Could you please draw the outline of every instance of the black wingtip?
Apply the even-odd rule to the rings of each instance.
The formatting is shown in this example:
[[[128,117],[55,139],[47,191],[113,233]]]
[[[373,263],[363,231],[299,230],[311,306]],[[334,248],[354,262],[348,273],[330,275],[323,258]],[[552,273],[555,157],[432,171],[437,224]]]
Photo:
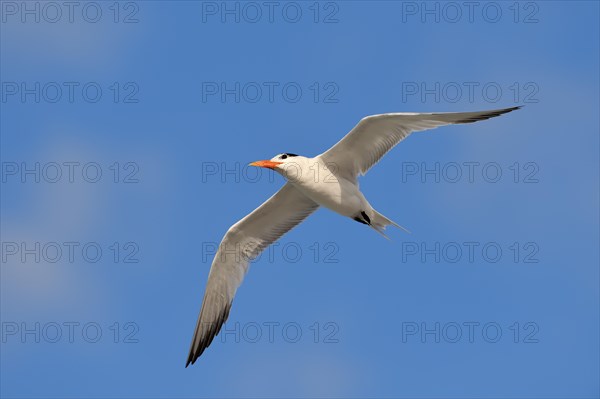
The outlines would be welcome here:
[[[520,109],[524,107],[524,105],[520,105],[518,106],[512,107],[504,109],[505,113],[512,112],[512,111]]]
[[[519,109],[523,107],[522,105],[508,108],[487,111],[484,111],[475,116],[457,121],[454,123],[471,123],[496,117]]]
[[[204,351],[200,351],[198,354],[192,353],[189,354],[188,359],[186,363],[185,368],[188,368],[188,366],[193,365],[194,365],[196,361],[202,353]]]
[[[196,329],[186,364],[186,368],[191,364],[192,366],[210,345],[214,339],[219,333],[222,327],[229,315],[232,303],[226,304],[216,322],[208,322],[204,323],[200,321]],[[201,339],[196,343],[196,334],[201,334]],[[202,309],[201,311],[200,320],[202,320]]]

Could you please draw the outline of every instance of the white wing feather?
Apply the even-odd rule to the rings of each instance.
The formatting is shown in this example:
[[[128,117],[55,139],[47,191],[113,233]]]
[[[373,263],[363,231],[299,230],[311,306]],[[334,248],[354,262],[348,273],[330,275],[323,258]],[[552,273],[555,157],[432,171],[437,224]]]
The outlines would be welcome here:
[[[286,183],[281,189],[251,213],[235,224],[227,231],[215,256],[210,270],[202,306],[192,341],[186,367],[197,359],[210,344],[219,331],[226,320],[235,294],[243,279],[249,267],[249,262],[260,254],[263,250],[301,222],[318,208],[317,204],[299,191],[291,183]]]
[[[369,116],[362,119],[348,134],[332,147],[319,156],[327,163],[334,165],[336,172],[351,181],[355,181],[358,175],[363,175],[389,151],[412,132],[426,130],[449,124],[455,124],[470,123],[491,118],[515,110],[521,107],[474,112],[448,113],[392,113]]]

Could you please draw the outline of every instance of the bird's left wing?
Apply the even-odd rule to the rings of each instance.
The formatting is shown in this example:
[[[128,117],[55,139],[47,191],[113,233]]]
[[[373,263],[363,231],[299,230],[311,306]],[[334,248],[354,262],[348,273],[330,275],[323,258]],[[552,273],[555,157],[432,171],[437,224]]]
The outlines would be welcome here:
[[[252,259],[256,258],[263,250],[301,222],[318,208],[318,204],[304,195],[290,183],[286,183],[281,189],[251,213],[235,224],[228,230],[219,246],[211,267],[202,306],[192,341],[186,367],[191,363],[193,364],[208,346],[219,332],[228,315],[236,290],[240,285]]]
[[[457,124],[470,123],[491,118],[516,110],[521,107],[513,107],[511,108],[472,112],[444,113],[395,113],[374,115],[363,118],[348,134],[332,147],[320,156],[327,164],[331,164],[334,172],[352,181],[359,175],[363,175],[389,151],[412,132],[430,129],[449,124]]]

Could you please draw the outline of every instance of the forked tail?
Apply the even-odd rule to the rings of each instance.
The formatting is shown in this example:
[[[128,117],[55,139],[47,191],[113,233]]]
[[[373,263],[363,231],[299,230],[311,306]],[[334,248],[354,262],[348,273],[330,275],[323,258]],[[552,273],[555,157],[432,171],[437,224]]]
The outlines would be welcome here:
[[[379,233],[386,238],[389,239],[384,233],[385,229],[388,225],[392,225],[401,229],[410,234],[410,231],[394,222],[378,212],[373,209],[373,216],[370,222],[370,226]]]

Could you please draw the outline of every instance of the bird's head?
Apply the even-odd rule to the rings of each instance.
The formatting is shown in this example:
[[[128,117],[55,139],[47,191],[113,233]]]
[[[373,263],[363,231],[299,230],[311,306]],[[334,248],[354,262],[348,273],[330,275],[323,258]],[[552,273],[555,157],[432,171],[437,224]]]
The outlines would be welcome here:
[[[287,153],[283,153],[275,156],[269,160],[262,160],[253,162],[248,165],[266,168],[274,170],[281,172],[287,166],[293,165],[297,165],[303,162],[306,158],[295,154]]]
[[[250,163],[249,165],[271,169],[281,174],[289,180],[301,175],[301,171],[309,159],[300,155],[289,153],[283,153],[275,156],[269,160],[262,160]]]

